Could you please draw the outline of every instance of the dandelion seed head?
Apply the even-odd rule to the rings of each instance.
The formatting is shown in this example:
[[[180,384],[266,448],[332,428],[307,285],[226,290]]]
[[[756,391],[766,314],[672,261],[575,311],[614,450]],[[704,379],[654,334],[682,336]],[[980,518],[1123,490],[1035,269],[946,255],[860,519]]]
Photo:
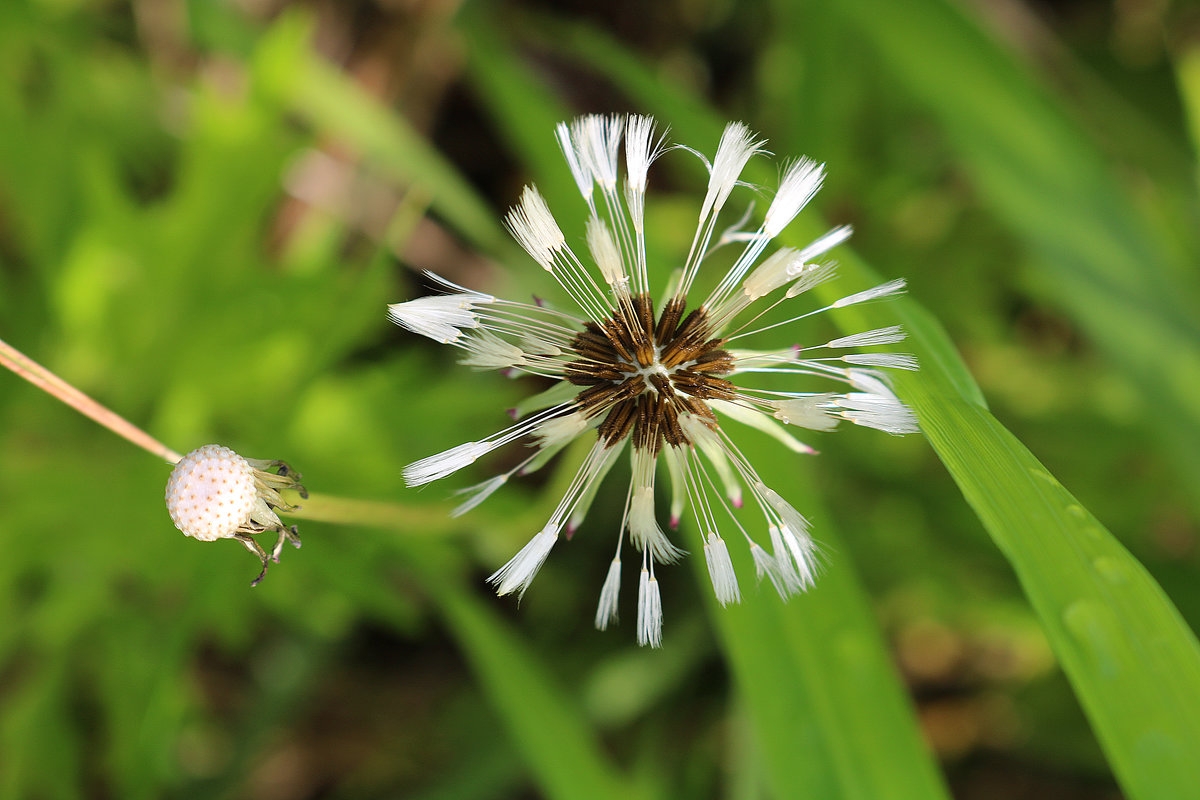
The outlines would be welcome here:
[[[916,369],[914,357],[895,353],[846,353],[846,349],[890,345],[904,338],[900,328],[879,328],[807,346],[769,342],[779,327],[823,311],[888,298],[904,290],[898,279],[774,323],[759,323],[764,310],[804,305],[807,291],[836,277],[836,262],[819,260],[851,235],[849,226],[836,227],[803,248],[766,248],[819,192],[825,166],[805,157],[790,161],[759,224],[718,222],[750,159],[767,153],[764,141],[739,122],[727,125],[711,157],[689,147],[667,145],[650,117],[590,116],[557,126],[555,135],[588,210],[586,248],[577,253],[536,188],[528,186],[505,222],[525,251],[554,279],[578,309],[497,299],[444,282],[453,299],[392,305],[396,323],[467,351],[463,364],[551,378],[555,385],[515,406],[511,427],[410,464],[403,475],[412,487],[447,477],[504,444],[525,442],[528,452],[502,474],[464,491],[456,515],[474,508],[514,476],[534,473],[576,439],[592,443],[546,525],[490,578],[500,594],[523,594],[560,537],[570,539],[596,498],[598,485],[627,450],[631,471],[614,556],[604,577],[594,623],[602,630],[616,623],[623,547],[640,555],[636,632],[639,643],[657,648],[662,642],[663,607],[655,567],[703,551],[714,593],[722,605],[741,601],[739,583],[721,526],[723,518],[747,540],[756,572],[785,597],[810,588],[816,580],[817,549],[804,516],[764,482],[731,435],[742,425],[767,433],[797,455],[817,452],[784,429],[795,425],[825,434],[844,421],[897,434],[917,430],[914,416],[892,392],[881,369]],[[690,249],[670,278],[665,296],[653,290],[646,245],[645,209],[650,164],[675,148],[699,155],[710,173]],[[706,296],[693,292],[698,273],[709,268],[713,249],[740,243],[741,251]],[[806,384],[789,393],[757,386],[754,378],[768,372]],[[659,466],[669,479],[671,499],[666,509],[656,500]],[[756,510],[762,517],[756,530],[741,521]],[[695,525],[675,530],[688,511]],[[669,535],[658,522],[669,518]]]

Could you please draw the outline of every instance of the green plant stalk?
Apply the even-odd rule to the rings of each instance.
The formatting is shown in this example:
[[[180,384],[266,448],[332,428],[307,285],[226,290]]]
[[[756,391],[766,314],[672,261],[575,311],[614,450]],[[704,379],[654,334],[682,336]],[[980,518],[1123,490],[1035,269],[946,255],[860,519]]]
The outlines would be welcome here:
[[[1200,152],[1200,46],[1192,42],[1175,58],[1175,69],[1180,89],[1180,98],[1182,102],[1194,151]],[[1196,183],[1200,186],[1200,164],[1194,166]]]
[[[444,580],[433,571],[420,569],[424,588],[435,603],[512,736],[513,742],[523,753],[545,795],[560,800],[605,800],[616,797],[637,798],[647,796],[608,761],[575,698],[569,697],[528,648],[523,645],[504,621],[453,578]]]

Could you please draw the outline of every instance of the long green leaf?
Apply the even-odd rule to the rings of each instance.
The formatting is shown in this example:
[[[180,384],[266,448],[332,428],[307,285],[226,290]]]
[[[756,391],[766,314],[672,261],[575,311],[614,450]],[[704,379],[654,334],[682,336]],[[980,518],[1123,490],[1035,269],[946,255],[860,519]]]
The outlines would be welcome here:
[[[1142,395],[1147,421],[1192,487],[1192,498],[1200,509],[1200,366],[1200,286],[1179,276],[1195,273],[1172,262],[1172,254],[1155,239],[1126,188],[1118,182],[1096,144],[1030,76],[969,17],[961,4],[935,0],[899,4],[870,0],[830,4],[882,58],[889,74],[931,111],[991,205],[1029,245],[1053,280],[1053,295]]]
[[[1180,97],[1185,111],[1188,128],[1194,151],[1200,153],[1200,48],[1194,44],[1177,56],[1175,68],[1180,88]],[[1200,166],[1193,164],[1194,179],[1200,180]]]
[[[712,597],[708,603],[747,705],[773,796],[781,798],[801,795],[826,798],[936,798],[948,796],[940,775],[914,725],[911,704],[899,685],[864,591],[830,521],[812,490],[811,468],[778,460],[777,443],[762,436],[740,437],[739,448],[755,464],[766,482],[783,490],[814,524],[815,535],[830,557],[815,588],[782,604],[768,584],[755,587],[753,567],[738,547],[732,549],[744,596],[741,604],[720,608]],[[692,563],[702,589],[709,579],[704,559],[697,554]],[[753,514],[746,514],[745,524],[753,531]]]
[[[1134,557],[988,412],[958,397],[933,390],[927,379],[902,382],[902,390],[921,418],[924,431],[984,525],[1012,565],[1121,782],[1132,797],[1168,799],[1189,796],[1200,784],[1200,703],[1200,645],[1167,596]]]
[[[632,796],[630,787],[601,756],[598,743],[580,711],[556,687],[539,662],[528,654],[497,616],[486,611],[485,607],[460,588],[441,592],[441,607],[490,697],[513,732],[515,741],[523,748],[526,759],[548,795],[559,800],[604,800],[608,798]]]
[[[429,549],[397,542],[396,546],[415,567],[413,572],[437,606],[510,734],[514,746],[522,752],[545,796],[561,800],[607,800],[614,797],[642,798],[646,792],[633,786],[607,759],[577,702],[564,693],[555,679],[509,629],[508,624],[466,589],[457,575],[431,555]]]

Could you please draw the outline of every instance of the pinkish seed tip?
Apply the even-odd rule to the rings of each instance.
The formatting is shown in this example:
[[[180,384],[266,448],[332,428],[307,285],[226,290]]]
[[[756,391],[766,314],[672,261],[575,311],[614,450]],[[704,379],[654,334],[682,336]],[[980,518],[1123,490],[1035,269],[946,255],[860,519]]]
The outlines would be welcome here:
[[[577,529],[576,525],[569,521],[568,522],[565,528],[565,538],[569,541],[571,540],[574,534]]]
[[[507,415],[513,420],[516,421],[518,418],[518,411],[516,407],[511,407],[506,410]]]
[[[680,517],[676,515],[672,515],[670,518],[669,523],[670,528],[674,530],[679,528],[680,521]]]
[[[542,298],[535,294],[532,297],[532,298],[535,305],[540,308],[545,306],[545,302]]]
[[[740,509],[743,507],[744,503],[742,496],[738,495],[738,496],[730,498],[732,503],[735,508]]]

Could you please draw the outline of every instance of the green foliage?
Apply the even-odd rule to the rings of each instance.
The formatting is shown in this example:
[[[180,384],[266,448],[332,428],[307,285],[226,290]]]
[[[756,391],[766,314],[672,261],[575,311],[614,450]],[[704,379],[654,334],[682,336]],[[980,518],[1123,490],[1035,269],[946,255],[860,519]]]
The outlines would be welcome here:
[[[1196,185],[1197,57],[1179,46],[1179,100],[1168,63],[1142,72],[1081,46],[1054,54],[1074,79],[1065,86],[955,3],[773,3],[743,14],[704,2],[670,25],[659,9],[621,39],[604,26],[513,6],[469,5],[455,17],[389,20],[386,49],[338,33],[355,19],[293,11],[258,21],[232,5],[192,1],[159,18],[144,4],[24,1],[0,4],[0,330],[3,338],[180,451],[215,441],[254,457],[288,459],[314,490],[303,540],[252,592],[257,565],[234,543],[200,544],[174,532],[159,500],[168,469],[5,372],[0,385],[0,798],[297,796],[936,798],[979,791],[979,761],[1149,800],[1182,797],[1200,782],[1200,649],[1188,625],[1200,619],[1195,518],[1200,449]],[[522,183],[537,180],[570,236],[582,231],[583,210],[550,132],[555,120],[609,107],[657,114],[675,140],[710,152],[726,118],[742,118],[782,156],[807,152],[830,163],[829,185],[788,234],[798,242],[821,230],[820,214],[859,228],[829,299],[886,276],[909,276],[910,299],[848,310],[834,321],[848,331],[903,321],[924,368],[896,385],[920,416],[925,436],[897,440],[856,430],[820,438],[820,459],[801,458],[750,431],[738,442],[758,469],[812,518],[828,564],[815,591],[784,604],[754,584],[750,562],[734,552],[744,603],[722,610],[711,596],[695,532],[683,530],[693,568],[664,570],[667,641],[661,652],[635,648],[630,614],[605,635],[589,626],[622,497],[611,485],[576,538],[560,544],[518,610],[481,583],[542,524],[570,477],[569,467],[511,485],[463,520],[448,517],[447,488],[404,489],[402,464],[505,425],[504,411],[541,387],[447,365],[447,353],[388,326],[383,306],[422,291],[414,270],[442,265],[483,288],[517,295],[553,291],[498,223]],[[702,168],[675,152],[654,168],[652,257],[675,260],[687,244]],[[316,51],[336,40],[362,47],[344,70]],[[772,186],[770,168],[756,164],[748,178]],[[1018,791],[997,774],[989,797]]]

